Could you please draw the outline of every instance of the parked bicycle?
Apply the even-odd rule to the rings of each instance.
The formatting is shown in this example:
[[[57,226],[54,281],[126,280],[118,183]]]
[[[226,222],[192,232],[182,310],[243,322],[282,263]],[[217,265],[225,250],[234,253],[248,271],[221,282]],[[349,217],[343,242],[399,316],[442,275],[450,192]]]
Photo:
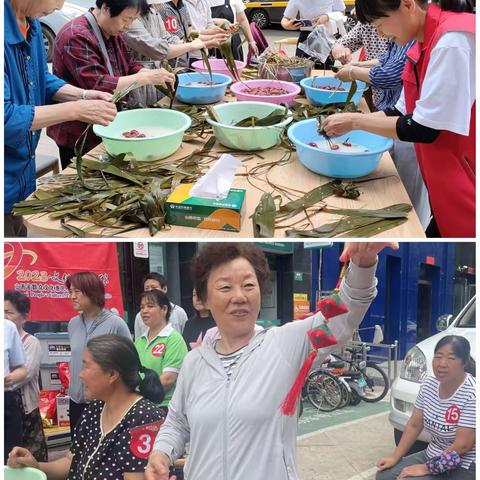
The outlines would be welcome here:
[[[349,359],[341,357],[340,355],[332,354],[333,359],[326,362],[322,367],[324,371],[336,377],[344,386],[344,396],[348,396],[345,392],[350,389],[350,402],[356,404],[363,400],[370,403],[378,402],[384,398],[388,392],[389,388],[389,380],[383,369],[373,362],[363,360],[362,355],[362,347],[344,349],[351,355]]]

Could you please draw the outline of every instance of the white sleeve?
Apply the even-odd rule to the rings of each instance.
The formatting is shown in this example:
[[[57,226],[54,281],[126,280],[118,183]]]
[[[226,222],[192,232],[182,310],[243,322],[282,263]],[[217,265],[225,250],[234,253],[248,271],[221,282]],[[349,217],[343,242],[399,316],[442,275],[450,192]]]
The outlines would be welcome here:
[[[168,407],[168,413],[165,422],[161,427],[156,438],[153,449],[154,451],[158,450],[168,455],[173,462],[182,456],[185,450],[185,444],[189,441],[190,435],[190,428],[186,413],[186,385],[185,372],[186,368],[183,368],[178,375],[174,393]]]
[[[134,338],[136,339],[140,337],[143,333],[142,322],[143,324],[140,313],[137,313],[136,318],[135,316],[134,333]]]
[[[298,6],[294,0],[290,0],[287,5],[284,12],[284,17],[286,17],[290,19],[296,19],[298,12],[299,14],[299,10]]]
[[[471,108],[475,100],[475,35],[462,32],[448,32],[441,37],[432,51],[423,84],[420,98],[417,102],[413,114],[413,120],[422,125],[438,130],[447,130],[462,135],[469,135]]]
[[[10,338],[9,353],[9,365],[10,371],[25,364],[25,353],[19,334],[15,327],[12,327],[11,332]]]
[[[28,344],[25,344],[25,351],[26,357],[25,366],[27,369],[27,377],[21,382],[15,385],[15,389],[23,386],[35,379],[38,379],[40,368],[42,352],[41,351],[41,346],[39,340],[34,337],[28,340]]]
[[[345,4],[343,0],[335,0],[332,7],[333,11],[337,11],[344,12],[346,9]]]
[[[403,87],[399,98],[396,104],[395,103],[395,108],[403,115],[407,114],[406,113],[405,97],[404,92],[404,90]]]
[[[246,6],[244,4],[242,0],[233,0],[232,3],[236,13],[240,13],[246,10]]]

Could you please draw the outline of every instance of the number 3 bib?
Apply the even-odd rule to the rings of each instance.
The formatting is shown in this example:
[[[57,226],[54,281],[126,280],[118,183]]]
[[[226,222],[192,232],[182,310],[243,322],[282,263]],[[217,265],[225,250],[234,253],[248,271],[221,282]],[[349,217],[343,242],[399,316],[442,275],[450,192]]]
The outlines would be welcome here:
[[[155,439],[160,427],[163,423],[163,419],[162,421],[154,422],[136,427],[128,430],[131,436],[130,443],[130,450],[137,458],[147,459],[152,451]]]

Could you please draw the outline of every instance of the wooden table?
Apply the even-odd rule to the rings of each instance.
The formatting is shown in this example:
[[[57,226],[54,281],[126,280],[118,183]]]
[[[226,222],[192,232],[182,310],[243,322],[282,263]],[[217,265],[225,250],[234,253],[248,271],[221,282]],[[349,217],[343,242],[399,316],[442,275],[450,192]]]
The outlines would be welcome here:
[[[253,229],[250,217],[258,204],[264,191],[271,192],[272,190],[265,181],[256,180],[248,180],[245,174],[253,168],[263,163],[279,161],[286,151],[281,148],[275,148],[258,153],[262,158],[257,157],[248,152],[241,155],[235,154],[243,163],[233,183],[233,187],[247,190],[245,198],[246,203],[240,232],[231,232],[176,226],[158,233],[154,238],[158,239],[177,238],[224,238],[249,239],[253,237]],[[367,177],[361,178],[362,182],[358,184],[361,194],[358,200],[352,200],[331,196],[326,199],[326,204],[333,207],[378,209],[400,203],[411,203],[389,154],[385,153],[382,157],[378,168]],[[306,169],[293,152],[290,162],[281,166],[274,166],[269,172],[269,180],[278,185],[286,186],[291,190],[307,192],[331,180]],[[71,233],[61,227],[60,221],[51,219],[45,214],[36,214],[24,217],[25,224],[34,234],[49,237],[68,237]],[[406,222],[398,227],[385,231],[377,236],[393,238],[425,237],[424,231],[413,208]],[[341,217],[321,212],[309,218],[312,222],[306,229],[313,228]],[[172,160],[183,157],[203,145],[198,141],[194,143],[184,143],[178,152],[172,156]],[[149,238],[148,228],[144,228],[123,233],[118,237],[133,238]],[[91,237],[111,236],[114,230],[99,229],[87,235]],[[89,225],[84,222],[70,220],[69,223],[78,227]],[[302,214],[289,220],[289,225],[306,216]],[[275,237],[285,237],[284,229],[275,231]],[[212,151],[226,149],[217,143]],[[360,108],[367,109],[365,101],[361,100]],[[97,147],[93,152],[98,153],[102,147]],[[64,173],[73,173],[67,169]],[[306,224],[305,220],[298,225]]]

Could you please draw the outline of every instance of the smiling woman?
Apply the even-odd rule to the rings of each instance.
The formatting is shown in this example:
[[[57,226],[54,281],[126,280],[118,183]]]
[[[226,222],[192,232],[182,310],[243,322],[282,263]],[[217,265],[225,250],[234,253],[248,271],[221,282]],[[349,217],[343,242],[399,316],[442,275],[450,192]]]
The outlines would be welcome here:
[[[175,392],[170,404],[167,418],[158,435],[146,472],[147,480],[168,480],[168,466],[183,454],[186,441],[190,442],[189,458],[185,468],[186,477],[190,480],[226,478],[233,480],[257,478],[271,478],[277,480],[297,479],[295,453],[297,418],[293,416],[283,416],[280,406],[301,365],[309,354],[311,347],[307,331],[324,325],[325,319],[320,312],[300,322],[290,322],[282,326],[255,332],[255,324],[260,310],[262,294],[267,292],[270,275],[266,257],[258,247],[250,244],[208,243],[195,257],[192,264],[193,283],[199,299],[210,312],[218,327],[220,337],[206,338],[202,344],[187,355],[178,378]],[[332,320],[330,327],[339,344],[346,342],[361,321],[376,293],[375,272],[378,252],[389,244],[348,244],[340,260],[346,261],[349,257],[352,261],[340,288],[340,297],[349,308],[349,312],[338,315]],[[320,348],[317,353],[322,361],[332,349]]]

